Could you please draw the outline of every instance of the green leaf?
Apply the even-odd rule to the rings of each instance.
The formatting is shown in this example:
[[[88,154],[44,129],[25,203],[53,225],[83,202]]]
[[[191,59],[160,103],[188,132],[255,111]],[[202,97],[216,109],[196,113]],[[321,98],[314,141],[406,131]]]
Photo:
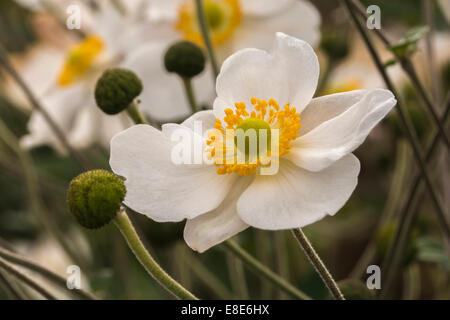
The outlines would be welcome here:
[[[450,257],[447,255],[446,250],[443,244],[432,239],[428,238],[420,238],[417,242],[417,258],[419,261],[435,263],[440,265],[446,269],[446,270],[450,270]]]
[[[390,50],[397,55],[402,58],[411,56],[416,50],[418,41],[423,38],[423,37],[429,30],[429,26],[420,26],[412,29],[407,33],[405,37],[401,39],[395,44],[391,46]]]

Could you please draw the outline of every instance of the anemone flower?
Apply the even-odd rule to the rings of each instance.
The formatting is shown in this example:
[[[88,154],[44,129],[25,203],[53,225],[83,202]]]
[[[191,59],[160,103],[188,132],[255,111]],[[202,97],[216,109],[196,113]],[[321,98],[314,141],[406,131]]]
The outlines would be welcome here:
[[[217,94],[212,111],[198,112],[181,124],[165,124],[161,131],[146,125],[134,126],[116,135],[111,142],[110,164],[113,171],[124,178],[127,189],[124,204],[158,222],[180,221],[187,219],[184,234],[185,241],[192,249],[202,252],[251,226],[267,230],[289,229],[306,226],[338,211],[347,201],[357,185],[360,163],[352,153],[365,139],[375,125],[383,119],[395,104],[396,100],[391,92],[384,89],[356,90],[313,98],[319,74],[318,60],[311,46],[306,42],[278,32],[273,49],[269,52],[257,49],[244,49],[232,55],[224,62],[217,80]],[[213,161],[190,164],[173,162],[173,151],[178,145],[172,133],[182,131],[192,137],[189,143],[201,141],[201,152],[214,156],[215,145],[210,134],[205,135],[194,127],[200,123],[208,133],[212,127],[224,133],[225,129],[262,128],[277,129],[279,134],[279,167],[275,174],[261,174],[264,165],[251,163],[229,164],[218,157],[212,157]]]
[[[39,45],[32,54],[31,58],[19,71],[42,105],[66,135],[70,143],[77,148],[83,148],[95,142],[109,148],[109,142],[112,136],[130,125],[129,119],[125,115],[113,117],[105,115],[96,107],[94,97],[95,83],[104,70],[109,67],[124,66],[130,63],[144,67],[145,61],[135,62],[133,54],[151,38],[151,25],[140,22],[136,14],[123,15],[108,2],[98,2],[98,6],[95,10],[78,3],[81,8],[81,26],[84,36],[80,37],[75,36],[75,32],[69,32],[70,45],[66,45],[63,49],[47,45]],[[24,147],[32,147],[44,144],[53,145],[57,150],[64,151],[53,131],[39,112],[33,110],[28,125],[29,134],[23,137],[21,142]],[[42,10],[37,6],[36,10]]]
[[[280,31],[304,40],[314,46],[318,43],[320,36],[320,15],[316,8],[308,1],[290,0],[203,0],[204,8],[213,44],[219,63],[232,53],[244,48],[253,47],[261,49],[269,49],[272,42],[272,36],[275,32]],[[191,0],[157,0],[149,4],[149,19],[154,22],[157,37],[137,54],[143,57],[161,57],[170,45],[180,40],[189,40],[203,47],[203,42],[196,13],[195,2]],[[152,79],[144,89],[142,96],[143,101],[152,101],[152,107],[149,111],[154,119],[165,122],[175,119],[185,118],[190,115],[191,109],[183,93],[183,85],[181,81],[176,75],[167,73],[160,58],[149,59],[146,68],[140,68],[136,65],[129,65],[139,76]],[[211,105],[214,98],[214,85],[212,81],[211,71],[207,68],[205,72],[193,81],[198,100],[201,105]]]

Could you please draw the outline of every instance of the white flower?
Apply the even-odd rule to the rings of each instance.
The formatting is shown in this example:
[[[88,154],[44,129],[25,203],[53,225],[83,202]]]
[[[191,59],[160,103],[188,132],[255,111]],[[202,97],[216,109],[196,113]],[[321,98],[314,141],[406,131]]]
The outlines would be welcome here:
[[[320,36],[320,15],[316,8],[308,1],[287,0],[204,0],[204,9],[209,22],[210,31],[219,63],[232,53],[244,48],[253,47],[261,49],[269,49],[272,42],[273,33],[280,31],[304,40],[314,46],[318,43]],[[152,101],[152,108],[147,111],[155,120],[166,121],[187,117],[191,110],[183,92],[183,84],[177,75],[167,73],[160,58],[171,44],[182,39],[192,41],[203,46],[203,42],[196,15],[195,4],[193,0],[157,0],[149,3],[150,20],[155,21],[155,33],[160,33],[156,40],[136,54],[140,57],[134,61],[147,60],[146,69],[138,69],[131,63],[130,67],[140,76],[153,75],[153,81],[146,83],[142,96],[143,101]],[[192,80],[199,103],[210,104],[214,97],[214,89],[211,79],[212,75],[208,63],[206,72]]]
[[[82,30],[87,34],[85,38],[76,40],[73,45],[63,49],[46,46],[37,49],[31,61],[18,71],[37,96],[39,101],[66,135],[69,141],[74,147],[82,148],[96,142],[108,147],[111,136],[131,125],[131,121],[124,115],[114,117],[103,114],[96,106],[94,98],[95,83],[103,71],[109,67],[124,66],[134,62],[133,54],[152,37],[150,25],[138,23],[134,14],[124,16],[108,2],[99,2],[99,10],[92,10],[79,4],[82,8]],[[29,134],[22,138],[22,146],[29,147],[44,144],[50,144],[63,151],[58,139],[43,117],[39,112],[33,112],[28,125]],[[137,64],[140,69],[145,66]]]
[[[363,142],[371,130],[390,110],[396,102],[392,92],[382,89],[360,90],[330,95],[312,99],[317,83],[319,72],[318,60],[311,46],[305,42],[278,32],[274,47],[270,53],[256,49],[245,49],[234,54],[225,61],[217,80],[217,95],[213,111],[203,111],[197,113],[180,125],[167,124],[159,131],[149,126],[142,125],[132,127],[116,135],[111,142],[110,165],[114,172],[126,179],[127,194],[124,203],[132,209],[160,222],[187,220],[183,236],[190,247],[201,252],[225,240],[250,226],[270,230],[287,229],[305,226],[321,219],[327,215],[334,215],[346,202],[356,187],[360,166],[358,159],[351,153]],[[248,164],[234,166],[216,164],[176,165],[171,162],[171,150],[175,143],[169,138],[175,129],[183,129],[197,139],[202,137],[193,132],[194,120],[202,121],[204,130],[214,127],[219,128],[228,125],[232,128],[249,117],[257,118],[264,111],[266,116],[260,117],[271,127],[280,129],[280,156],[279,171],[274,175],[259,175],[258,167]],[[286,107],[278,109],[278,103]],[[210,152],[210,148],[205,148],[204,152]]]

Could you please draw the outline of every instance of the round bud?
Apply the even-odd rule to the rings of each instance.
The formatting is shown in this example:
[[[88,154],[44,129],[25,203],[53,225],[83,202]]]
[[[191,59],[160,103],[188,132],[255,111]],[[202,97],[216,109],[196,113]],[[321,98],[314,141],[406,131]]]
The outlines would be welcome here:
[[[111,115],[119,113],[127,108],[132,101],[141,93],[143,88],[141,80],[137,77],[135,73],[127,69],[116,68],[112,69],[109,69],[105,71],[97,82],[95,90],[95,97],[98,107],[104,112]]]
[[[350,51],[350,47],[348,37],[345,33],[337,31],[331,31],[324,33],[324,34],[321,40],[320,46],[323,51],[327,54],[329,58],[335,61],[340,61],[348,55]]]
[[[175,73],[184,78],[191,78],[199,74],[204,70],[205,64],[205,57],[203,51],[195,44],[191,42],[187,41],[182,41],[176,43],[170,47],[166,52],[164,58],[164,64],[167,71]]]
[[[105,170],[92,170],[79,175],[71,181],[67,195],[67,203],[71,213],[82,226],[91,229],[97,229],[109,223],[114,218],[120,207],[125,197],[126,189],[123,180],[116,175]]]

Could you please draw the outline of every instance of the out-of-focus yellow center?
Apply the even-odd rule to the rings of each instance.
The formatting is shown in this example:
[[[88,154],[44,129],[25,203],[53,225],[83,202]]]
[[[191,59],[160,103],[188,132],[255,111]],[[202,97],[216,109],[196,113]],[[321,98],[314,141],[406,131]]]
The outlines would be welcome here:
[[[80,78],[87,72],[104,48],[104,44],[101,38],[97,36],[89,36],[69,50],[66,60],[58,77],[58,84],[61,86],[68,86],[72,84]]]
[[[350,79],[350,80],[333,85],[330,86],[324,90],[324,94],[328,95],[329,94],[339,93],[344,92],[361,89],[363,88],[363,83],[360,79],[354,78]]]
[[[257,172],[258,168],[262,166],[268,165],[264,159],[259,158],[253,163],[247,156],[245,163],[238,163],[236,154],[240,151],[247,154],[248,146],[248,142],[245,140],[245,151],[238,148],[233,148],[234,152],[230,157],[227,151],[227,141],[235,141],[235,137],[236,130],[241,129],[245,131],[252,129],[256,130],[258,135],[258,140],[260,139],[259,132],[262,128],[268,131],[263,137],[267,139],[267,157],[272,155],[278,158],[288,153],[292,147],[291,142],[299,136],[298,132],[301,127],[299,114],[295,108],[291,108],[288,102],[281,109],[275,99],[263,100],[251,98],[251,103],[254,107],[254,110],[248,113],[244,102],[235,103],[235,109],[229,108],[225,109],[225,116],[223,120],[216,118],[215,131],[209,133],[208,146],[205,151],[210,159],[214,159],[218,175],[235,173],[241,176],[246,176]],[[269,142],[274,139],[271,133],[274,128],[279,130],[278,141],[274,141],[271,145]],[[276,145],[277,154],[269,147]]]
[[[240,22],[241,16],[241,11],[239,3],[239,0],[203,0],[203,4],[206,18],[210,31],[213,44],[218,45],[222,44],[231,37],[234,31]],[[190,0],[186,0],[179,6],[178,19],[175,28],[181,32],[185,40],[191,41],[199,45],[203,46],[203,41],[198,22],[194,1]]]

